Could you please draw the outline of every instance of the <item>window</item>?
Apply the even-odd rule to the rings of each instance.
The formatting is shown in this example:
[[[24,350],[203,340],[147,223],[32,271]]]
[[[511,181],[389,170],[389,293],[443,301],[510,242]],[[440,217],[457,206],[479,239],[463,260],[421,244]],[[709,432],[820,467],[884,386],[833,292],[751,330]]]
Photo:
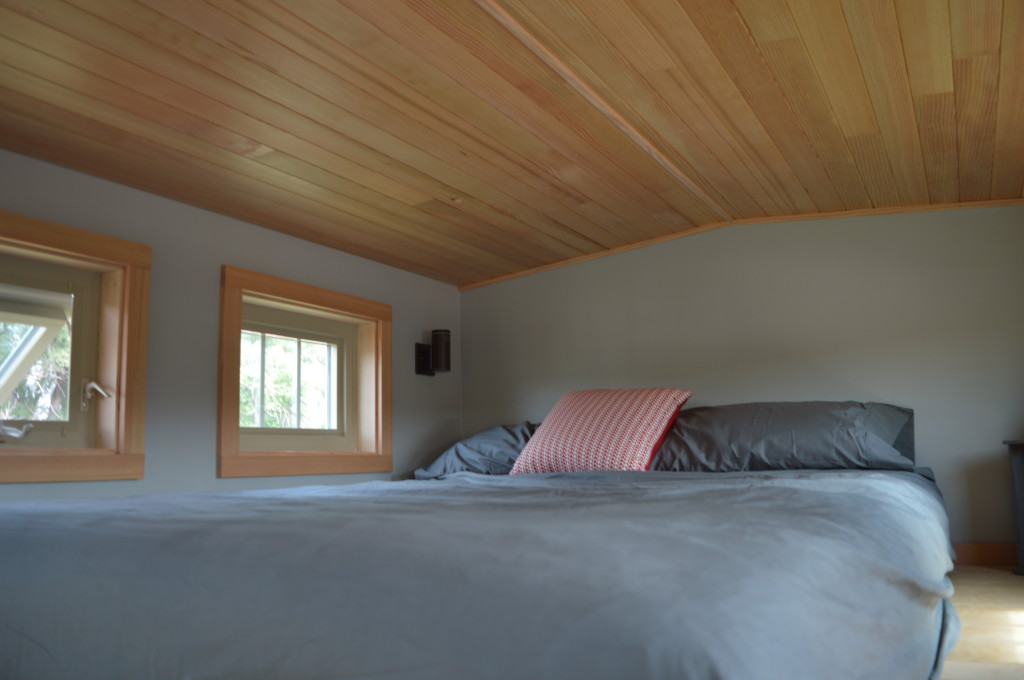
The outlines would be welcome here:
[[[0,422],[24,434],[19,444],[36,449],[85,449],[92,446],[96,400],[102,398],[95,389],[83,390],[91,381],[97,386],[99,298],[102,276],[97,272],[0,252]]]
[[[240,444],[243,450],[286,450],[299,448],[309,451],[354,451],[358,449],[356,401],[358,373],[356,363],[359,324],[340,316],[314,316],[284,309],[278,303],[243,294],[243,317],[240,343],[239,408]]]
[[[145,246],[10,214],[0,212],[0,425],[0,482],[75,481],[142,478],[143,472],[143,428],[145,372],[145,330],[151,250]]]
[[[243,270],[225,266],[222,281],[219,475],[223,477],[378,472],[391,471],[390,420],[390,306]]]
[[[317,340],[312,338],[269,331],[243,330],[241,334],[240,397],[240,426],[248,429],[334,431],[340,421],[338,410],[340,403],[338,386],[344,379],[338,375],[342,344],[331,339]]]

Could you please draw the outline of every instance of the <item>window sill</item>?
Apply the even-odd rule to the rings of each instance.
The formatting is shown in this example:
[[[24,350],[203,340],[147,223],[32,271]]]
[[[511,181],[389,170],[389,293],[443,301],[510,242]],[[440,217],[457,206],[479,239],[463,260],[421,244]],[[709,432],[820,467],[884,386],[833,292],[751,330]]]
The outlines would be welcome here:
[[[287,476],[391,472],[393,468],[391,456],[372,453],[297,453],[272,452],[246,452],[231,456],[222,456],[219,462],[218,475],[223,477]]]
[[[64,482],[142,479],[144,470],[144,454],[119,454],[111,450],[99,449],[1,449],[0,454],[0,483]]]

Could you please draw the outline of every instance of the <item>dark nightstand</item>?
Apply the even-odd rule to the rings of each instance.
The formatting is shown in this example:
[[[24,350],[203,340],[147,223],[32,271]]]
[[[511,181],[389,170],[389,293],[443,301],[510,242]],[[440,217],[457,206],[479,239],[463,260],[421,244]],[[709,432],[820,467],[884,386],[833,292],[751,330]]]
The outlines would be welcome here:
[[[1016,574],[1024,575],[1024,440],[1008,440],[1004,442],[1009,448],[1017,537],[1017,565]]]

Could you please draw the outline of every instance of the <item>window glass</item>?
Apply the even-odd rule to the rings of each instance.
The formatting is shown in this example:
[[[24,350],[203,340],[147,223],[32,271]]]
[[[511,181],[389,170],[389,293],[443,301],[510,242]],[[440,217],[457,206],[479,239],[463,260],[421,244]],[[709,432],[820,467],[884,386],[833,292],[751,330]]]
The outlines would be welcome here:
[[[262,341],[263,335],[259,332],[243,330],[241,334],[240,385],[240,396],[239,423],[242,428],[252,428],[261,427],[263,423],[262,411],[263,377]]]
[[[278,301],[270,301],[254,296],[245,296],[239,343],[239,408],[240,446],[246,451],[345,451],[357,448],[356,432],[347,424],[357,422],[354,412],[355,404],[349,396],[356,394],[356,373],[350,366],[355,358],[350,350],[356,347],[358,323],[337,313],[314,312]]]
[[[48,329],[44,326],[36,326],[3,321],[4,315],[0,310],[0,398],[6,397],[6,402],[0,402],[0,420],[49,421],[67,421],[70,392],[71,357],[71,335],[68,324],[62,325],[50,342],[46,342],[40,357],[34,362],[20,369],[19,357],[33,352],[34,346],[45,342]]]
[[[299,340],[300,355],[299,366],[300,381],[299,400],[300,427],[304,429],[325,430],[338,429],[337,410],[339,406],[337,400],[339,376],[338,371],[338,361],[339,345],[334,343],[320,342],[312,340]]]
[[[264,334],[264,355],[263,426],[271,428],[298,428],[297,408],[297,342],[293,339],[279,336]]]
[[[240,390],[240,427],[247,428],[320,430],[338,430],[339,342],[334,343],[243,329],[241,337]]]

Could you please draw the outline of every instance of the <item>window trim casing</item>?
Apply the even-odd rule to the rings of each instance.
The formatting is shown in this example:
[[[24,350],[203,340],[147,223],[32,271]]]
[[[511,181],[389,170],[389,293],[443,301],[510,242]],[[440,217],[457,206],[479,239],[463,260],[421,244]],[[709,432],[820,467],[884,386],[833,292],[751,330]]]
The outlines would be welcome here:
[[[391,472],[393,468],[391,423],[391,306],[385,304],[225,265],[222,269],[219,379],[218,384],[218,478]],[[359,404],[372,403],[372,408],[360,408],[359,451],[293,452],[241,451],[240,443],[239,406],[240,338],[242,324],[243,295],[275,299],[300,308],[352,317],[360,321],[359,342],[362,347],[372,347],[372,352],[361,352],[356,367],[361,372]]]
[[[144,472],[144,440],[148,306],[152,252],[149,246],[10,213],[0,210],[0,250],[21,257],[43,261],[52,261],[101,273],[99,354],[97,376],[102,385],[114,385],[115,397],[97,401],[94,446],[80,449],[55,449],[19,447],[6,444],[0,447],[0,483],[19,483],[142,479]]]

